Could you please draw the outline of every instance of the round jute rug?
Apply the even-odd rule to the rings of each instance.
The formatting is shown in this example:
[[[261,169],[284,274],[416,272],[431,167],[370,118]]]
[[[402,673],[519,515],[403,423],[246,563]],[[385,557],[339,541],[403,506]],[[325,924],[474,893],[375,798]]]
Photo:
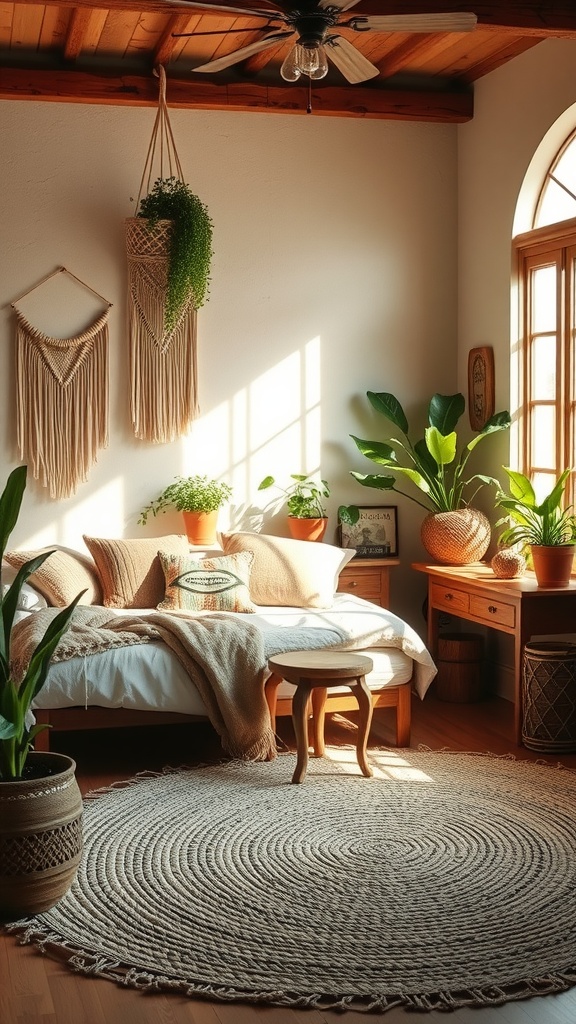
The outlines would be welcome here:
[[[375,777],[362,778],[352,752],[330,750],[331,759],[311,760],[304,784],[290,785],[295,759],[288,754],[271,763],[233,763],[140,776],[127,784],[94,794],[85,801],[85,854],[78,878],[69,894],[51,911],[15,926],[21,937],[67,957],[72,968],[145,989],[170,989],[190,996],[294,1006],[384,1011],[398,1005],[425,1010],[492,1004],[559,991],[576,984],[576,774],[556,767],[482,755],[407,750],[369,751]]]

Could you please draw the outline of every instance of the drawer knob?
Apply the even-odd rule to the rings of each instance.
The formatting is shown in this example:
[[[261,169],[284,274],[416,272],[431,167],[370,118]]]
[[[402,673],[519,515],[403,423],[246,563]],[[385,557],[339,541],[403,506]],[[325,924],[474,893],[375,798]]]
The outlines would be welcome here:
[[[498,611],[497,607],[493,605],[489,605],[488,607],[488,611],[493,614],[494,614]]]
[[[350,588],[355,588],[358,586],[358,582],[354,580],[351,580],[349,584]]]
[[[444,595],[445,599],[449,601],[453,599],[453,594],[451,593],[447,593]]]

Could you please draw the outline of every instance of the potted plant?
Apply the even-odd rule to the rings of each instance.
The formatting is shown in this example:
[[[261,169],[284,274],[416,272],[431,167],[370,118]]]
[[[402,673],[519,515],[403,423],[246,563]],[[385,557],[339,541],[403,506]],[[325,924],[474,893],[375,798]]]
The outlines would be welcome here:
[[[497,522],[498,527],[513,520],[500,537],[500,543],[510,546],[521,544],[529,547],[537,582],[540,587],[559,588],[567,586],[569,582],[576,548],[576,515],[571,506],[562,510],[561,505],[566,485],[571,471],[566,468],[555,482],[551,491],[542,501],[538,502],[533,486],[525,475],[508,467],[503,467],[510,480],[510,494],[499,488],[496,498],[496,505],[506,511],[506,516]]]
[[[51,658],[67,626],[81,594],[66,608],[54,614],[33,653],[22,678],[16,680],[11,673],[11,648],[12,628],[21,588],[26,581],[53,552],[47,552],[25,563],[19,570],[0,601],[0,917],[12,919],[49,909],[65,894],[75,877],[81,854],[82,844],[81,822],[82,800],[75,776],[75,762],[64,754],[32,751],[34,739],[45,725],[34,725],[30,706],[44,684]],[[0,560],[4,555],[8,539],[16,524],[26,483],[27,467],[16,468],[10,475],[0,500]]]
[[[168,253],[167,289],[165,301],[165,329],[169,334],[175,327],[182,312],[191,301],[194,308],[198,310],[204,303],[208,295],[209,278],[212,256],[212,238],[213,224],[206,207],[185,182],[175,177],[157,179],[150,191],[140,202],[137,216],[147,220],[149,230],[166,232]]]
[[[196,475],[189,477],[179,476],[161,492],[161,494],[141,511],[138,521],[139,525],[146,525],[149,515],[154,517],[171,509],[182,512],[187,538],[191,544],[201,546],[215,544],[218,511],[232,496],[232,487],[225,482],[210,478],[206,475]]]
[[[273,476],[264,477],[257,490],[261,491],[273,486],[277,487],[287,499],[288,525],[292,537],[296,539],[316,541],[321,541],[326,531],[328,521],[323,501],[330,496],[329,486],[326,480],[315,481],[306,474],[291,474],[289,478],[295,482],[286,488],[278,486]]]
[[[495,413],[474,437],[458,451],[457,424],[464,411],[465,401],[463,394],[448,395],[434,394],[428,407],[428,424],[423,437],[414,442],[410,439],[408,420],[398,399],[390,393],[376,393],[369,391],[367,396],[373,408],[391,422],[402,434],[404,438],[392,437],[384,441],[367,441],[351,435],[361,453],[374,462],[392,471],[396,475],[350,473],[362,486],[399,493],[415,502],[428,512],[420,532],[425,549],[438,561],[447,564],[464,564],[481,559],[488,548],[491,533],[489,520],[470,504],[479,488],[485,484],[500,485],[495,478],[480,474],[466,475],[468,459],[478,443],[491,434],[509,428],[511,421],[508,411]],[[353,526],[358,520],[357,506],[340,506],[339,519]],[[418,488],[420,497],[397,487],[397,476]],[[471,494],[466,493],[474,482],[477,486]],[[402,466],[398,457],[403,458],[407,464]]]

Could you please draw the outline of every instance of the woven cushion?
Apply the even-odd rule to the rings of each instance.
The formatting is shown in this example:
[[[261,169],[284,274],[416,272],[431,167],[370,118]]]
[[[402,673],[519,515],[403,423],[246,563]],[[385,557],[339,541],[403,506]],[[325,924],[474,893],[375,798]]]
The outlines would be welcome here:
[[[334,546],[317,542],[301,541],[246,532],[221,534],[221,543],[225,553],[230,554],[242,551],[252,551],[254,555],[250,584],[250,597],[257,605],[328,608],[332,605],[340,571],[355,554],[354,548],[347,550]]]
[[[227,556],[202,559],[172,555],[160,550],[158,554],[164,571],[166,586],[165,599],[157,606],[160,611],[192,610],[200,611],[255,612],[255,605],[250,601],[249,584],[253,555],[250,551]]]
[[[84,536],[84,540],[96,564],[103,591],[103,603],[106,607],[119,608],[155,608],[163,598],[165,590],[164,575],[158,555],[159,548],[171,554],[187,555],[188,551],[188,541],[184,535],[171,535],[157,538],[116,540]]]
[[[45,598],[49,605],[57,607],[66,607],[82,591],[86,591],[79,603],[87,605],[102,603],[102,590],[96,568],[89,557],[81,553],[57,548],[47,547],[30,551],[14,551],[5,553],[4,559],[17,570],[26,562],[47,551],[53,551],[40,568],[29,577],[29,583]]]

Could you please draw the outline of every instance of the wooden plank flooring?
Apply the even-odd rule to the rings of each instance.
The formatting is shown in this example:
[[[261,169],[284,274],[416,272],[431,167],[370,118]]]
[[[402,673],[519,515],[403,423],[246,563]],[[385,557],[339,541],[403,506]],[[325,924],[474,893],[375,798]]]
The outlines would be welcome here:
[[[55,960],[40,955],[31,946],[18,946],[13,936],[0,934],[0,1021],[4,1024],[338,1024],[409,1024],[416,1016],[396,1008],[385,1014],[341,1013],[314,1010],[308,1011],[197,1001],[169,994],[145,995],[108,981],[77,976]],[[137,772],[218,759],[220,748],[209,725],[195,725],[54,736],[53,748],[69,753],[77,761],[77,777],[83,792],[129,777]],[[507,754],[535,760],[543,756],[514,746],[511,705],[495,697],[478,704],[446,704],[429,695],[424,702],[414,701],[412,745]],[[449,1015],[450,1024],[576,1024],[576,988],[560,995],[508,1003],[500,1007],[458,1010]],[[354,742],[353,714],[327,721],[327,741],[334,745]],[[393,745],[392,714],[385,708],[376,712],[370,741],[375,745]],[[279,721],[279,735],[293,749],[294,743],[290,720]],[[576,754],[562,756],[549,755],[543,759],[576,769]],[[446,1024],[446,1013],[417,1014],[424,1024]]]

